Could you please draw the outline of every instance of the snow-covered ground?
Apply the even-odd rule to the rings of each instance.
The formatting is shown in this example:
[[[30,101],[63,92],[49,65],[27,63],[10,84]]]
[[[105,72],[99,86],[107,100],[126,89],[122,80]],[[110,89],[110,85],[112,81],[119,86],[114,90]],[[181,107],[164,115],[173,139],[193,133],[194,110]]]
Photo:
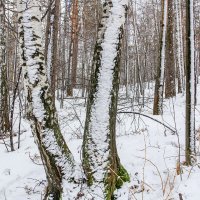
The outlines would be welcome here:
[[[163,116],[152,116],[153,99],[153,86],[150,90],[146,90],[145,96],[149,98],[144,107],[136,105],[139,103],[128,100],[121,100],[119,104],[119,112],[130,111],[140,112],[162,122],[175,131],[174,133],[167,128],[153,120],[141,115],[135,115],[132,113],[127,114],[123,113],[118,114],[117,123],[117,146],[119,155],[122,163],[129,172],[131,179],[131,183],[125,183],[122,189],[116,191],[117,199],[122,200],[181,200],[196,200],[200,200],[200,170],[199,157],[197,163],[193,168],[184,166],[184,144],[185,140],[184,136],[185,120],[185,96],[179,95],[175,98],[164,101],[164,112]],[[20,149],[17,149],[17,135],[15,138],[15,146],[17,150],[13,152],[8,153],[2,140],[0,142],[0,200],[40,200],[46,184],[44,171],[29,125],[27,121],[23,119],[21,128],[22,132]],[[65,101],[65,105],[63,109],[59,109],[59,102],[57,105],[62,132],[74,156],[77,163],[81,163],[81,149],[85,112],[85,100],[78,98],[76,99],[69,99]],[[196,112],[196,131],[200,126],[200,86],[198,86],[198,92]],[[15,116],[16,120],[15,125],[15,133],[18,129],[17,106]],[[197,155],[199,156],[199,143],[197,140]],[[125,91],[120,90],[120,97],[122,98]],[[8,138],[4,142],[9,143]],[[179,176],[176,172],[182,172]],[[181,165],[179,167],[179,158]]]

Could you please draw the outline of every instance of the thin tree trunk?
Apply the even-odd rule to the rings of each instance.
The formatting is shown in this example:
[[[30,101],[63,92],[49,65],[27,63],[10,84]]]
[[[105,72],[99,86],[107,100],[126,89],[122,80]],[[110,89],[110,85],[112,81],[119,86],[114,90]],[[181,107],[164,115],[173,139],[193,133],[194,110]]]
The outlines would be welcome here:
[[[167,26],[166,45],[166,51],[165,76],[165,97],[167,98],[174,97],[176,94],[175,79],[176,75],[175,70],[174,53],[173,34],[173,18],[174,14],[173,9],[173,2],[174,1],[170,0],[168,2],[168,21]]]
[[[72,19],[72,72],[71,76],[72,82],[72,87],[73,89],[76,85],[77,68],[78,60],[78,0],[74,0],[73,4]]]
[[[168,0],[162,0],[162,14],[161,31],[162,29],[160,40],[160,50],[159,63],[157,69],[157,73],[155,85],[154,100],[153,114],[156,115],[162,114],[162,106],[163,96],[163,92],[164,86],[163,88],[164,80],[164,76],[165,62],[165,58],[166,34],[167,20],[168,12]]]
[[[58,37],[58,32],[59,16],[60,4],[60,0],[51,1],[51,0],[49,2],[49,13],[47,19],[46,38],[46,53],[45,57],[47,65],[48,72],[48,76],[51,87],[53,100],[55,103],[55,94],[56,86],[57,68],[58,63],[57,61],[57,57]]]
[[[186,0],[186,119],[186,137],[186,146],[185,150],[186,158],[186,162],[189,166],[190,165],[194,164],[195,160],[195,152],[196,154],[195,147],[195,142],[196,138],[195,133],[195,94],[194,96],[195,90],[195,72],[194,67],[195,69],[194,60],[194,25],[193,0]]]

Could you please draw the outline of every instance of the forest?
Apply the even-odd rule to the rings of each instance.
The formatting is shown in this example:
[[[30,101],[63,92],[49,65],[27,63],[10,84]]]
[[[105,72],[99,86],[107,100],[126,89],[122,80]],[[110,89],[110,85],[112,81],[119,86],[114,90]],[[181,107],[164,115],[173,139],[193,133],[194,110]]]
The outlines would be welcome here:
[[[0,200],[200,200],[200,193],[200,75],[200,0],[0,0]]]

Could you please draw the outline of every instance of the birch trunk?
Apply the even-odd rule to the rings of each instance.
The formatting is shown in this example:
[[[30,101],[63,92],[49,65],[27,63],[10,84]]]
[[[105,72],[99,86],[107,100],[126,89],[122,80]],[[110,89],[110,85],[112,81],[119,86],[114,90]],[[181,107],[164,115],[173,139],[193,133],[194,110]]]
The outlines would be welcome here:
[[[162,108],[163,94],[164,86],[163,88],[164,80],[165,61],[166,35],[167,20],[168,12],[168,0],[162,0],[162,14],[161,31],[162,29],[160,40],[160,49],[159,64],[157,69],[157,73],[155,85],[154,102],[153,114],[156,115],[162,114]]]
[[[74,160],[70,151],[66,144],[59,127],[56,111],[54,105],[52,96],[50,92],[50,87],[47,78],[47,72],[45,67],[44,56],[42,50],[42,36],[41,15],[41,11],[39,6],[39,2],[35,1],[24,0],[18,2],[18,6],[19,16],[18,20],[19,24],[19,28],[21,64],[23,68],[24,81],[24,85],[26,93],[26,96],[29,107],[27,115],[30,122],[31,126],[44,166],[46,173],[48,184],[44,199],[58,200],[62,199],[62,184],[64,180],[68,181],[73,177],[74,164]]]
[[[126,171],[121,164],[117,153],[116,142],[116,122],[117,104],[119,84],[119,77],[121,46],[123,31],[127,7],[127,3],[119,0],[106,0],[103,5],[103,15],[99,26],[98,35],[93,60],[93,64],[91,80],[91,90],[88,99],[86,119],[84,134],[83,153],[83,167],[87,178],[87,182],[91,189],[97,192],[104,199],[109,200],[112,198],[114,190],[122,185],[124,181],[129,181],[129,177]]]

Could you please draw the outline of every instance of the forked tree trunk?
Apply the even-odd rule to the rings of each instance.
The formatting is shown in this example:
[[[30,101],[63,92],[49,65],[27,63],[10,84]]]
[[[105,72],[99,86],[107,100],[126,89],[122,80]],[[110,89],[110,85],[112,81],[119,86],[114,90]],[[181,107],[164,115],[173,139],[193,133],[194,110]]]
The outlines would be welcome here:
[[[47,73],[44,60],[44,56],[42,52],[42,35],[41,12],[38,1],[22,0],[18,2],[19,20],[19,28],[21,64],[23,68],[24,82],[25,91],[26,91],[27,100],[29,107],[27,115],[30,122],[31,126],[44,166],[46,173],[48,184],[44,199],[58,200],[62,199],[62,184],[64,180],[69,181],[72,177],[74,166],[74,160],[71,153],[66,144],[59,127],[56,111],[54,106],[49,84],[47,78]]]
[[[127,6],[128,5],[119,0],[105,0],[103,7],[103,15],[99,26],[98,35],[93,60],[93,64],[91,80],[91,88],[88,99],[86,119],[84,134],[83,153],[83,166],[87,179],[88,184],[94,192],[100,195],[102,199],[111,200],[114,190],[122,185],[124,181],[129,181],[129,175],[120,163],[120,161],[117,153],[116,142],[116,122],[117,104],[119,84],[119,76],[122,35],[123,35],[123,28],[125,20]]]

